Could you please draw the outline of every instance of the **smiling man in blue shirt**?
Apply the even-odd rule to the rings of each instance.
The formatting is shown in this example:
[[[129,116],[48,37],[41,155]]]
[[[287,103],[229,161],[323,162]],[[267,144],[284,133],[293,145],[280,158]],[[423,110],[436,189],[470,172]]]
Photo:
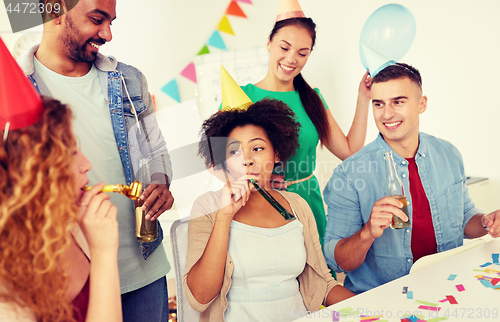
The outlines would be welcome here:
[[[427,109],[427,97],[422,95],[421,78],[417,69],[405,64],[395,64],[387,67],[373,77],[371,92],[374,117],[380,133],[377,139],[347,159],[336,168],[324,192],[324,198],[328,208],[328,221],[326,230],[324,251],[328,264],[338,272],[347,272],[344,287],[355,293],[360,293],[408,274],[414,261],[423,256],[451,249],[463,245],[463,237],[474,238],[485,235],[488,231],[494,237],[500,236],[500,210],[485,215],[471,202],[466,185],[466,177],[462,157],[458,150],[450,143],[419,131],[419,115]],[[407,222],[407,217],[401,210],[402,204],[393,197],[385,197],[383,186],[385,175],[383,155],[384,151],[392,151],[398,175],[403,183],[407,198],[411,226],[406,229],[389,229],[393,214]]]

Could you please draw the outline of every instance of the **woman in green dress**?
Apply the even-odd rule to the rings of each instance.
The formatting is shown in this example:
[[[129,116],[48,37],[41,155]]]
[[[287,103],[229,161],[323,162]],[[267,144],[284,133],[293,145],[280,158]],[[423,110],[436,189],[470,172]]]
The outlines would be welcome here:
[[[270,55],[268,72],[264,79],[254,85],[250,84],[241,87],[253,102],[266,98],[272,98],[282,100],[294,111],[301,126],[299,134],[299,142],[300,146],[296,154],[285,164],[284,175],[285,184],[280,184],[288,190],[298,194],[307,201],[313,212],[316,220],[320,241],[322,245],[326,224],[326,217],[318,179],[312,174],[316,165],[316,149],[319,142],[342,161],[359,150],[364,144],[366,132],[371,80],[366,72],[362,79],[359,86],[356,110],[352,125],[347,136],[342,131],[330,112],[328,107],[318,89],[311,88],[301,75],[301,70],[305,65],[314,46],[316,34],[314,22],[310,18],[300,17],[294,17],[277,21],[268,39],[267,47]]]

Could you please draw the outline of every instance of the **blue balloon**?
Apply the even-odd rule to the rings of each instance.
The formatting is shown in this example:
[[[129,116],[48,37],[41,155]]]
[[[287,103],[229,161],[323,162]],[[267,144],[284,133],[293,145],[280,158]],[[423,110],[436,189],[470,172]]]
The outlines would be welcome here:
[[[416,32],[416,22],[414,17],[410,10],[403,6],[398,4],[389,4],[381,7],[371,14],[365,23],[361,32],[359,48],[362,63],[367,70],[369,69],[362,45],[363,44],[391,60],[398,61],[408,52],[414,40]]]

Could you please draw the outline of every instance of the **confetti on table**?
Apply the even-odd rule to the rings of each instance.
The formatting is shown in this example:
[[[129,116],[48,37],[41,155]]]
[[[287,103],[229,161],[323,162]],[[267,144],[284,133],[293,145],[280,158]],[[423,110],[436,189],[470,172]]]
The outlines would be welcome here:
[[[457,284],[459,285],[456,285],[457,290],[460,292],[465,291],[465,289],[463,285],[461,284]]]
[[[408,290],[408,287],[404,286],[406,287],[403,287],[403,289],[402,294],[406,294]]]
[[[493,286],[491,282],[489,280],[485,279],[481,279],[480,282],[486,287],[494,288],[493,287]]]
[[[409,321],[411,322],[415,322],[419,321],[419,318],[413,315],[409,317]]]
[[[366,322],[375,321],[379,320],[380,317],[361,317],[361,320],[359,321]]]
[[[332,320],[333,322],[337,322],[340,321],[340,316],[341,316],[340,312],[336,311],[332,311]]]
[[[413,299],[413,291],[408,291],[407,294],[407,298],[409,299]]]
[[[432,311],[440,311],[441,307],[428,306],[424,305],[420,305],[418,308],[420,309]]]
[[[478,269],[473,269],[473,271],[484,272],[488,272],[488,269],[484,270]]]
[[[439,301],[441,303],[448,302],[448,299],[446,298]]]
[[[484,280],[484,279],[489,280],[491,281],[493,278],[494,277],[490,277],[485,275],[478,275],[474,276],[474,278],[478,278]]]
[[[495,278],[483,275],[477,275],[473,277],[480,279],[485,279],[490,280],[490,281],[494,279]]]
[[[450,274],[450,277],[449,275],[448,280],[453,280],[458,276],[455,274]]]
[[[352,317],[357,314],[357,311],[352,311],[354,310],[350,307],[347,307],[338,311],[340,312],[342,317]]]
[[[499,281],[500,283],[500,278],[493,278],[495,279],[491,280],[491,284],[494,285],[496,285]]]
[[[438,304],[430,302],[419,300],[415,300],[419,303],[427,306],[437,307],[438,305]]]
[[[408,319],[413,316],[414,316],[422,320],[425,319],[424,314],[420,313],[420,315],[414,315],[410,313],[408,313],[402,316],[404,317],[401,318],[405,319]]]
[[[448,318],[446,317],[438,317],[440,318],[427,319],[426,322],[436,322],[448,320]]]
[[[449,295],[446,296],[446,297],[450,304],[458,304],[458,303],[454,297],[455,296]]]
[[[487,262],[487,263],[480,265],[480,267],[486,267],[492,265],[492,263],[491,262]]]
[[[498,273],[496,274],[500,273],[500,271],[494,269],[488,268],[485,270],[487,273]]]
[[[493,253],[492,256],[493,263],[499,263],[499,254],[497,253]]]

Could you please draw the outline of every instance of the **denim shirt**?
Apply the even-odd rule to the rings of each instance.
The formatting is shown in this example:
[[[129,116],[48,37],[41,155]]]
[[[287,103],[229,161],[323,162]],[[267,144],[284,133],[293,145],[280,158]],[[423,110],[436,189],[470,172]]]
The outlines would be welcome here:
[[[133,67],[119,62],[113,57],[108,57],[98,53],[94,64],[97,69],[104,97],[109,108],[115,139],[128,186],[134,179],[138,169],[133,170],[138,164],[138,159],[148,159],[150,163],[150,173],[166,173],[171,184],[172,179],[171,164],[165,142],[156,121],[152,99],[148,91],[146,78],[139,70]],[[45,96],[52,96],[50,92],[38,73],[34,70],[33,58],[40,45],[36,45],[29,49],[18,60],[19,65],[39,93]],[[140,243],[144,260],[159,246],[163,239],[163,230],[158,224],[158,238],[150,243]],[[141,124],[141,132],[138,136],[138,129],[133,107],[130,101],[132,101],[137,115],[137,119]],[[149,133],[143,133],[145,129]]]
[[[374,203],[385,196],[382,185],[385,181],[385,163],[382,152],[392,151],[397,173],[403,184],[406,193],[410,218],[413,212],[409,184],[408,162],[390,147],[379,133],[378,138],[347,159],[336,168],[324,191],[324,199],[328,207],[328,219],[325,237],[324,251],[327,263],[338,272],[345,272],[336,262],[334,254],[337,243],[343,238],[349,237],[361,229],[369,220]],[[419,133],[419,145],[415,158],[420,178],[430,206],[438,253],[463,245],[464,229],[470,219],[482,211],[475,207],[469,196],[466,184],[466,177],[462,157],[458,150],[448,142],[424,133]],[[345,287],[355,293],[360,293],[408,274],[413,263],[411,244],[412,226],[407,229],[385,229],[382,235],[373,242],[362,265],[354,271],[346,272]]]

